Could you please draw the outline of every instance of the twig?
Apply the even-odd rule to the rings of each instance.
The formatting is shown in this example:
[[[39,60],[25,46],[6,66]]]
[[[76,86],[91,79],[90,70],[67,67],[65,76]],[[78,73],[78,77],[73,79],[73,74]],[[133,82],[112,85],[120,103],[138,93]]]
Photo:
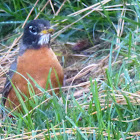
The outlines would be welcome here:
[[[22,26],[23,29],[26,23],[29,18],[29,17],[37,4],[39,1],[39,0],[36,1],[36,2],[30,11],[24,22]]]
[[[61,9],[64,5],[67,0],[64,0],[63,2],[57,11],[55,15],[56,17],[58,15]]]

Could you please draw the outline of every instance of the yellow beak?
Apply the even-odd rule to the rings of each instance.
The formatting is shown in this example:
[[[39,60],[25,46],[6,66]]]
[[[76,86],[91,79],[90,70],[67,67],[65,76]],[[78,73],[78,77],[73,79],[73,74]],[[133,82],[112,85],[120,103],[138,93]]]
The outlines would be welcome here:
[[[51,28],[47,30],[46,29],[41,31],[40,33],[44,34],[51,33],[51,35],[54,31],[55,30]]]

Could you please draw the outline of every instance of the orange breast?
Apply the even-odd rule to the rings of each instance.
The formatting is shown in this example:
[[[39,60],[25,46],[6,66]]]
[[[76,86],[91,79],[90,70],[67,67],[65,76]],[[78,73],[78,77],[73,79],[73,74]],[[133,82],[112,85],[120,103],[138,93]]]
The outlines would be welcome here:
[[[28,49],[23,55],[18,57],[17,62],[17,72],[21,74],[19,74],[15,73],[12,79],[13,84],[23,93],[27,96],[29,97],[30,96],[28,90],[27,82],[25,79],[25,78],[29,80],[31,83],[33,87],[36,94],[40,92],[39,91],[35,86],[35,85],[30,78],[29,78],[27,74],[29,74],[41,87],[45,89],[48,76],[50,70],[52,67],[51,76],[51,81],[53,88],[59,87],[58,86],[58,81],[56,77],[55,70],[56,72],[61,86],[63,83],[63,79],[64,75],[63,74],[63,70],[56,56],[52,50],[53,49],[44,47],[37,50],[33,49]],[[15,92],[14,91],[13,87],[8,94],[8,100],[7,100],[5,104],[6,107],[10,107],[11,109],[11,102],[9,105],[9,100],[15,104],[16,105],[12,105],[12,108],[19,104],[19,102]]]

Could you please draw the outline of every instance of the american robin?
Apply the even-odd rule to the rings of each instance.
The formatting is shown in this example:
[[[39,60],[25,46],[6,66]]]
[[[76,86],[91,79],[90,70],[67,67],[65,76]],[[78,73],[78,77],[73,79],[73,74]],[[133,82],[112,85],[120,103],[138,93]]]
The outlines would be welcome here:
[[[49,21],[48,21],[41,19],[36,19],[38,20],[33,20],[30,22],[25,26],[23,36],[19,44],[19,53],[16,59],[12,64],[9,71],[8,75],[16,88],[28,97],[30,97],[28,88],[27,81],[26,79],[30,79],[28,75],[29,74],[41,87],[45,89],[48,76],[50,72],[50,69],[52,69],[50,76],[52,86],[55,88],[59,86],[59,84],[62,85],[64,76],[63,74],[63,70],[56,56],[53,51],[50,47],[50,42],[51,34],[53,31],[53,29],[51,29]],[[7,78],[4,89],[2,95],[2,104],[6,106],[4,107],[10,108],[14,108],[18,105],[20,104],[19,101],[18,97],[16,95],[15,91],[10,82],[9,78]],[[39,89],[35,87],[35,85],[31,79],[30,81],[36,94],[39,93]],[[23,100],[25,100],[23,96],[22,95]],[[59,78],[59,82],[58,84],[58,80]],[[57,77],[56,75],[57,72]]]

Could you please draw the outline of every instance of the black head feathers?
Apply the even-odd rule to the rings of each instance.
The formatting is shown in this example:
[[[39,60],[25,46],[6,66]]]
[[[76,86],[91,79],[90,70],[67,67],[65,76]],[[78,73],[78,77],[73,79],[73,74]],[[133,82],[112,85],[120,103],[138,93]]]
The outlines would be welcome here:
[[[36,19],[38,20],[33,20],[31,21],[25,26],[22,40],[23,45],[30,49],[37,49],[41,47],[42,46],[48,45],[50,41],[50,36],[51,36],[49,31],[50,29],[50,22],[46,20],[40,19]]]

